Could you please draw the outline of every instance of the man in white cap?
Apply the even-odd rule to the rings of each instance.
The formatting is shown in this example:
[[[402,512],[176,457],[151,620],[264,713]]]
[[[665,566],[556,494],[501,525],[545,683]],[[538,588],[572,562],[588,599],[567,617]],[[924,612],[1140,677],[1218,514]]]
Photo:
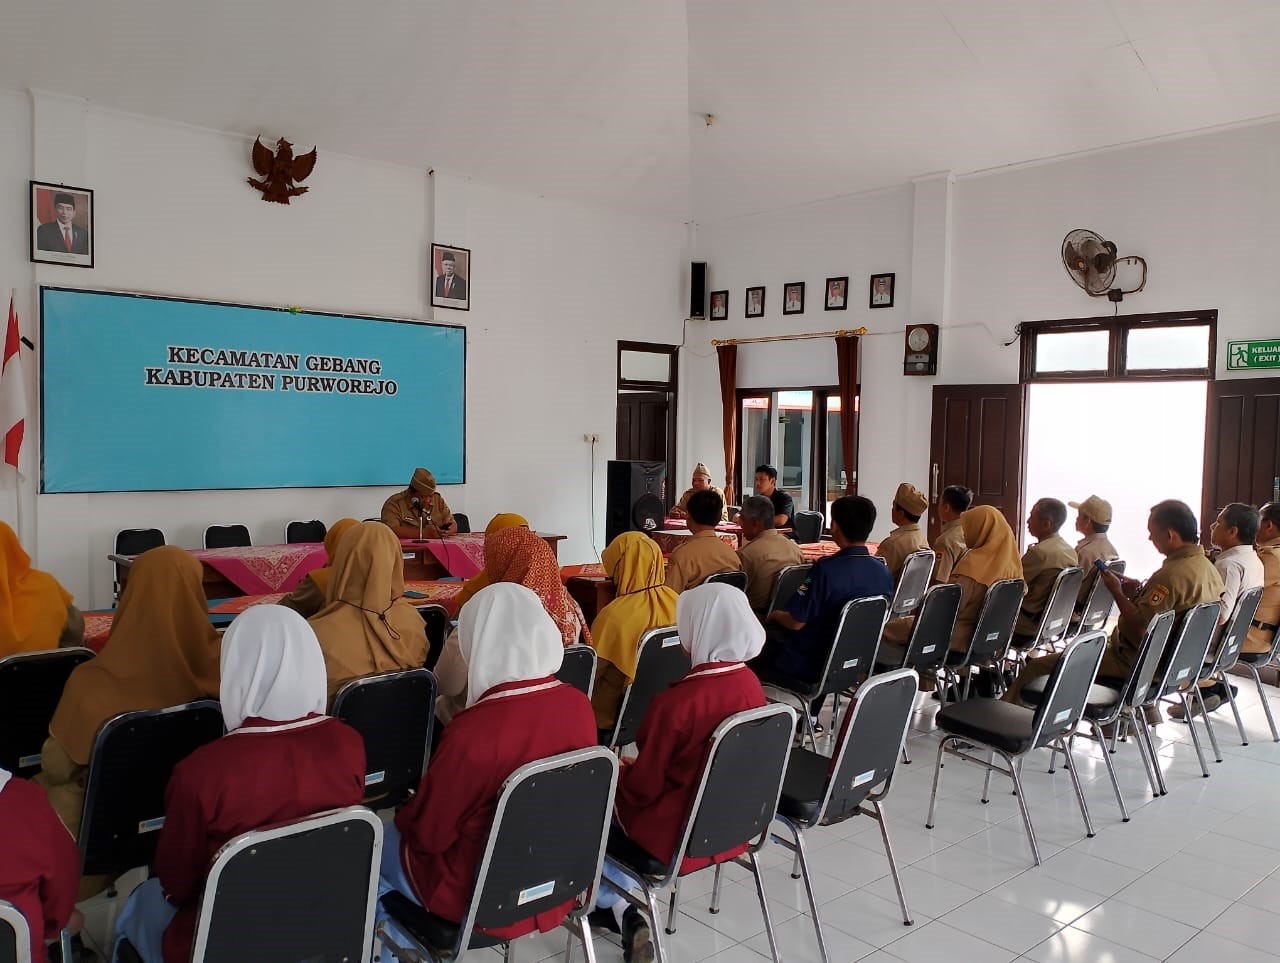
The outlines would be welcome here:
[[[690,488],[686,490],[671,511],[672,517],[681,518],[688,518],[688,501],[696,491],[709,490],[719,494],[723,506],[722,513],[722,521],[728,519],[724,491],[712,485],[712,476],[706,465],[700,462],[696,466],[693,472]]]
[[[381,512],[381,521],[393,529],[400,538],[417,539],[419,532],[419,521],[421,518],[423,536],[432,538],[455,533],[455,522],[452,513],[437,489],[433,473],[422,467],[415,469],[409,488],[386,499]]]
[[[1110,562],[1121,558],[1106,534],[1112,522],[1112,507],[1110,503],[1096,495],[1092,495],[1080,502],[1070,501],[1068,506],[1078,510],[1074,528],[1082,537],[1075,547],[1078,562],[1084,573],[1084,579],[1078,596],[1077,609],[1085,604],[1096,581],[1098,573],[1094,563],[1098,561]]]
[[[901,574],[907,556],[921,550],[930,550],[927,540],[918,523],[928,506],[927,497],[910,483],[904,482],[897,487],[891,510],[891,519],[896,527],[878,546],[876,555],[884,560],[896,584]]]

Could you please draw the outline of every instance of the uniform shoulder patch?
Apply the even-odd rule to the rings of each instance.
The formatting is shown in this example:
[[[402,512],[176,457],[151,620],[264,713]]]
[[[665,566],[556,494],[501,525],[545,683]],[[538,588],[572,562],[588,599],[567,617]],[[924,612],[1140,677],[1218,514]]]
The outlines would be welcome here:
[[[1167,603],[1171,595],[1171,591],[1168,586],[1161,584],[1156,584],[1149,587],[1147,593],[1147,601],[1149,605],[1157,608]]]

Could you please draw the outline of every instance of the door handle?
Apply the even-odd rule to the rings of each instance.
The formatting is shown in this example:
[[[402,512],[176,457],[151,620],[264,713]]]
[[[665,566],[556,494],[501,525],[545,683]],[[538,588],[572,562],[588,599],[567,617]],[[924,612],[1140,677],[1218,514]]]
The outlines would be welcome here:
[[[931,496],[932,502],[936,505],[939,498],[939,491],[938,487],[939,481],[939,467],[937,463],[932,463],[931,491]],[[1280,484],[1280,478],[1277,478],[1277,484]],[[1279,496],[1276,500],[1280,500]]]

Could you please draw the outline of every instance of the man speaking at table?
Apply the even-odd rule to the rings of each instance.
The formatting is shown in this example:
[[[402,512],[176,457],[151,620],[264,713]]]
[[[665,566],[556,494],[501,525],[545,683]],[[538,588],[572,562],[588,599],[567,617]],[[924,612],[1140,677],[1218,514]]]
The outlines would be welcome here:
[[[437,490],[434,476],[425,468],[419,467],[414,471],[409,487],[387,499],[381,511],[381,521],[390,527],[401,538],[415,539],[419,538],[419,522],[423,537],[436,537],[455,533],[455,520],[449,508]]]

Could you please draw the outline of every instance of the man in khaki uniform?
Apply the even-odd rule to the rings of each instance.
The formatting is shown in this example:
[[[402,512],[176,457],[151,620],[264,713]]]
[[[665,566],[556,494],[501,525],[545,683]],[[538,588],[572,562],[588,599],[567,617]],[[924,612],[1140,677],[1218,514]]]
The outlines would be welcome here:
[[[1261,657],[1270,652],[1275,633],[1280,624],[1280,501],[1264,504],[1260,510],[1261,520],[1257,534],[1256,552],[1263,565],[1263,591],[1259,606],[1247,634],[1241,651],[1247,655]],[[1256,665],[1260,658],[1245,658]]]
[[[896,527],[878,546],[876,555],[884,560],[896,584],[908,555],[920,550],[929,550],[928,542],[918,523],[928,504],[926,496],[911,484],[904,482],[897,487],[891,510],[891,519]]]
[[[1148,522],[1149,539],[1166,560],[1145,584],[1110,573],[1099,574],[1116,600],[1120,617],[1108,643],[1098,674],[1099,679],[1124,679],[1129,675],[1138,656],[1143,636],[1152,618],[1164,611],[1183,612],[1198,604],[1218,601],[1223,589],[1223,582],[1199,543],[1199,530],[1194,513],[1184,502],[1169,500],[1152,507]],[[1029,681],[1049,674],[1062,655],[1057,653],[1029,661],[1003,699],[1017,703],[1023,686]],[[1148,721],[1154,723],[1161,721],[1158,712],[1148,713]]]
[[[1077,600],[1077,609],[1083,608],[1096,581],[1098,573],[1094,563],[1098,561],[1110,562],[1121,557],[1106,535],[1112,521],[1112,505],[1094,494],[1080,502],[1068,502],[1069,507],[1077,509],[1076,530],[1082,537],[1075,547],[1078,563],[1085,575]]]
[[[1058,534],[1067,517],[1067,507],[1058,499],[1044,498],[1035,503],[1027,519],[1027,531],[1038,540],[1022,557],[1022,562],[1026,591],[1015,627],[1013,641],[1015,646],[1025,647],[1032,642],[1038,630],[1041,616],[1049,601],[1055,579],[1063,569],[1079,565],[1075,550]]]
[[[744,500],[738,520],[747,543],[738,552],[741,568],[748,576],[747,594],[750,605],[757,614],[766,614],[779,573],[788,566],[803,564],[804,558],[799,545],[776,530],[773,503],[766,497],[753,495]]]
[[[438,492],[433,474],[425,468],[420,467],[415,470],[409,487],[387,499],[381,511],[381,521],[393,529],[400,538],[416,539],[419,534],[419,519],[421,518],[423,536],[433,538],[453,533],[455,529],[454,517],[443,498]]]
[[[939,535],[932,546],[937,558],[932,577],[933,584],[949,582],[953,567],[967,549],[960,516],[972,506],[973,492],[962,485],[951,485],[944,488],[938,503],[938,517],[942,524]]]
[[[723,506],[721,520],[727,520],[727,505],[724,501],[724,492],[712,484],[712,477],[707,467],[702,463],[698,463],[694,470],[691,480],[691,487],[684,492],[678,502],[671,510],[671,516],[678,518],[688,518],[688,503],[693,494],[698,491],[707,490],[717,493],[721,498]]]
[[[689,502],[689,529],[692,534],[672,552],[667,564],[666,585],[678,593],[703,583],[707,577],[718,572],[739,571],[741,567],[737,553],[718,536],[714,526],[719,522],[724,500],[714,492],[708,490],[694,493]]]

